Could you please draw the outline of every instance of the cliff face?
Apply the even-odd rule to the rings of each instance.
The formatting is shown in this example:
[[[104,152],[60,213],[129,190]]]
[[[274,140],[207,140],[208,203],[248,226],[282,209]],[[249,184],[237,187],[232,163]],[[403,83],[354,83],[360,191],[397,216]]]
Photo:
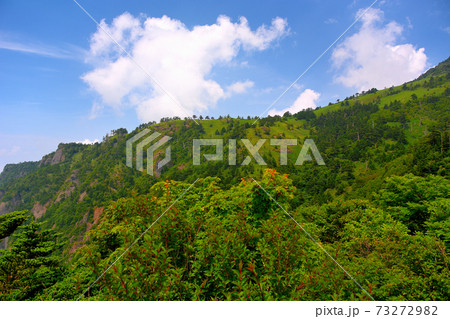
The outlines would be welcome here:
[[[8,199],[4,198],[6,192],[9,188],[13,187],[16,181],[35,171],[44,166],[51,165],[55,165],[64,161],[65,160],[64,149],[64,144],[60,144],[55,152],[44,156],[40,162],[26,162],[15,164],[7,164],[4,168],[0,175],[0,216],[14,211],[19,205],[24,204],[19,192],[17,193],[12,198],[8,197]],[[36,202],[33,208],[36,212],[33,215],[42,216],[46,209],[41,209],[40,207],[36,207]]]
[[[59,163],[63,161],[64,161],[65,158],[63,154],[63,147],[59,147],[61,148],[58,148],[53,157],[51,161],[51,165],[54,165]]]
[[[0,205],[0,215],[3,215],[10,212],[10,210],[9,212],[7,205],[8,207],[7,203],[3,202],[1,202]]]
[[[59,163],[65,160],[65,157],[63,153],[64,148],[63,144],[61,144],[57,147],[59,148],[53,153],[43,156],[40,162],[39,163],[39,167],[45,166],[48,165],[54,165]]]
[[[11,212],[14,211],[14,208],[22,203],[20,196],[16,195],[9,201],[0,202],[0,215],[3,215]]]

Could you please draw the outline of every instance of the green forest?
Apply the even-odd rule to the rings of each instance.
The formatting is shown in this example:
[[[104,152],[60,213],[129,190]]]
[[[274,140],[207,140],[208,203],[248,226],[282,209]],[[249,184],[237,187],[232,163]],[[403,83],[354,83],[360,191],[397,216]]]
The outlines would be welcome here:
[[[59,145],[56,151],[43,157],[41,161],[6,165],[0,176],[0,259],[0,300],[378,300],[450,300],[450,276],[448,251],[450,244],[450,58],[413,81],[381,90],[371,89],[319,108],[264,118],[222,116],[216,119],[197,115],[194,119],[164,118],[158,123],[146,123],[129,132],[122,127],[106,135],[101,143],[86,145],[72,143]],[[146,128],[171,137],[171,162],[151,175],[126,166],[126,141]],[[247,139],[254,144],[260,139],[297,139],[299,144],[287,147],[287,165],[280,164],[280,147],[267,142],[258,150],[267,165],[259,165],[253,160],[247,165],[240,165],[249,154],[241,139]],[[201,139],[224,139],[224,156],[222,161],[202,161],[200,165],[193,165],[192,140]],[[306,138],[314,141],[326,165],[319,165],[314,161],[294,165]],[[237,140],[237,165],[228,165],[229,140]],[[162,149],[154,155],[157,162],[165,157]],[[213,153],[215,149],[206,147],[201,152]]]

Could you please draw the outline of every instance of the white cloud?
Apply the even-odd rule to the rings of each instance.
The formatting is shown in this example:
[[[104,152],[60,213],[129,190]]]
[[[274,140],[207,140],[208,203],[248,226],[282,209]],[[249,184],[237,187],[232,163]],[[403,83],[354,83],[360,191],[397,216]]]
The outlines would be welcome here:
[[[234,94],[240,94],[245,93],[248,89],[253,87],[254,86],[254,82],[249,80],[247,80],[243,82],[239,81],[227,86],[225,94],[226,97],[231,96]]]
[[[323,22],[326,24],[333,24],[338,23],[338,20],[334,18],[329,18]]]
[[[124,13],[114,19],[110,25],[101,20],[101,27],[109,32],[115,40],[128,51],[132,59],[121,52],[117,45],[100,28],[92,37],[88,61],[94,64],[94,69],[82,77],[89,87],[100,95],[102,102],[94,105],[93,115],[99,112],[99,104],[109,106],[118,110],[126,106],[135,106],[140,121],[145,122],[167,116],[185,116],[203,112],[209,108],[214,107],[219,100],[227,98],[236,93],[242,93],[253,85],[252,81],[236,82],[224,89],[220,84],[210,78],[212,68],[218,64],[230,63],[238,54],[241,49],[249,51],[266,49],[275,41],[288,32],[286,19],[274,18],[270,27],[262,25],[254,31],[251,30],[246,19],[242,17],[238,23],[233,23],[227,16],[220,16],[214,25],[199,25],[189,29],[180,21],[168,17],[139,19],[128,13]],[[174,97],[178,100],[184,111],[179,108],[169,96],[155,85],[145,73],[135,64],[133,60],[150,74]]]
[[[410,18],[408,17],[406,17],[407,23],[408,23],[407,26],[409,29],[413,29],[413,25]]]
[[[19,146],[13,146],[9,148],[0,148],[0,156],[4,156],[17,154],[21,149]]]
[[[442,31],[444,31],[449,34],[450,34],[450,27],[446,27],[442,29],[444,30]]]
[[[425,70],[427,62],[427,57],[424,52],[424,48],[417,49],[411,44],[396,44],[403,31],[402,26],[395,22],[392,22],[382,25],[384,19],[382,10],[370,8],[361,20],[362,24],[360,30],[353,35],[345,39],[332,53],[332,60],[333,64],[338,70],[340,75],[336,76],[335,80],[340,83],[348,87],[353,87],[359,90],[366,90],[374,87],[380,89],[412,80],[418,76]],[[361,9],[357,15],[361,15]]]
[[[94,102],[91,108],[91,110],[90,114],[88,118],[91,120],[95,119],[95,118],[99,117],[102,112],[104,108],[102,104],[95,102]]]
[[[82,141],[78,141],[75,143],[89,145],[97,143],[99,143],[99,141],[100,140],[96,139],[92,141],[89,139],[87,138]]]
[[[59,47],[52,46],[27,40],[19,39],[11,39],[11,37],[4,34],[0,34],[0,49],[32,54],[53,58],[66,59],[73,59],[81,57],[85,54],[84,50],[76,46],[72,45],[65,45],[66,49]]]
[[[302,110],[309,108],[315,108],[316,106],[316,102],[319,98],[321,94],[311,89],[307,89],[302,92],[291,106],[282,110],[278,111],[274,109],[271,110],[267,113],[271,116],[278,115],[282,115],[287,112],[294,114]]]

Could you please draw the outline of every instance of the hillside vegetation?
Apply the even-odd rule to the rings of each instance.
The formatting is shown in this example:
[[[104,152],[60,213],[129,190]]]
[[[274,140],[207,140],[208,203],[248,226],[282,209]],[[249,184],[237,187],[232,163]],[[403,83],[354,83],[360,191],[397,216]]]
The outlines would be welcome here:
[[[174,118],[143,124],[132,132],[118,128],[95,145],[60,144],[57,150],[40,161],[7,165],[0,176],[0,239],[4,238],[0,259],[0,300],[257,300],[448,300],[450,281],[448,251],[450,243],[450,60],[448,59],[415,80],[396,87],[359,93],[326,107],[259,119],[222,117],[218,119],[198,118],[199,126],[193,120]],[[126,140],[146,128],[171,137],[171,161],[152,176],[126,166]],[[192,140],[202,138],[224,139],[223,161],[206,161],[202,156],[200,165],[193,165]],[[322,166],[313,161],[295,165],[305,139],[313,139],[326,164]],[[247,165],[240,165],[249,154],[242,139],[248,139],[254,146],[259,139],[266,139],[259,152],[267,165],[258,165],[254,159]],[[287,147],[287,165],[280,164],[280,146],[271,145],[270,139],[295,139],[299,143]],[[230,140],[237,140],[236,165],[229,165]],[[155,161],[164,159],[164,148],[155,154]],[[202,153],[214,153],[214,147],[203,147]],[[353,281],[336,263],[354,277]]]

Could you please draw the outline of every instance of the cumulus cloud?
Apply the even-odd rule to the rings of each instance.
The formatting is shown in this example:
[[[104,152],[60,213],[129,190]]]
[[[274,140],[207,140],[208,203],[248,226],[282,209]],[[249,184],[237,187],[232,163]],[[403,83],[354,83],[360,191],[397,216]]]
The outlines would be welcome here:
[[[99,141],[100,140],[96,139],[92,141],[91,140],[86,138],[87,139],[82,140],[84,141],[79,141],[75,143],[89,145],[97,143],[99,143]]]
[[[239,22],[233,23],[227,16],[219,16],[216,23],[211,25],[199,25],[189,29],[181,21],[165,16],[158,18],[139,18],[126,12],[114,19],[109,26],[103,19],[100,23],[101,27],[91,37],[89,61],[95,68],[81,78],[101,97],[101,102],[94,104],[95,114],[104,106],[109,106],[119,110],[125,106],[135,107],[140,120],[144,122],[168,116],[186,116],[202,112],[215,105],[220,100],[245,91],[254,84],[250,81],[237,81],[224,88],[211,77],[211,69],[217,65],[231,62],[238,54],[240,50],[253,51],[261,51],[266,49],[275,41],[288,32],[287,21],[281,18],[275,18],[269,27],[262,25],[252,32],[245,17],[240,18]],[[102,29],[106,30],[130,55],[125,54]],[[150,79],[149,75],[156,79],[164,91]]]
[[[227,87],[225,96],[230,96],[234,94],[240,94],[245,93],[248,89],[253,87],[254,86],[254,82],[249,80],[247,80],[243,82],[238,81],[228,86]]]
[[[316,108],[316,101],[320,98],[320,93],[317,92],[311,89],[307,89],[302,92],[291,106],[287,108],[278,111],[274,109],[271,110],[267,113],[271,116],[278,115],[282,115],[287,112],[294,114],[302,110],[309,108]]]
[[[417,49],[411,44],[398,44],[398,41],[403,31],[403,27],[395,22],[384,23],[383,11],[371,7],[361,19],[362,24],[358,32],[344,40],[332,53],[332,61],[334,65],[340,73],[335,79],[338,83],[361,90],[366,90],[374,87],[380,89],[412,80],[418,76],[426,69],[427,59],[424,48]],[[361,10],[357,14],[358,17],[362,12]]]

